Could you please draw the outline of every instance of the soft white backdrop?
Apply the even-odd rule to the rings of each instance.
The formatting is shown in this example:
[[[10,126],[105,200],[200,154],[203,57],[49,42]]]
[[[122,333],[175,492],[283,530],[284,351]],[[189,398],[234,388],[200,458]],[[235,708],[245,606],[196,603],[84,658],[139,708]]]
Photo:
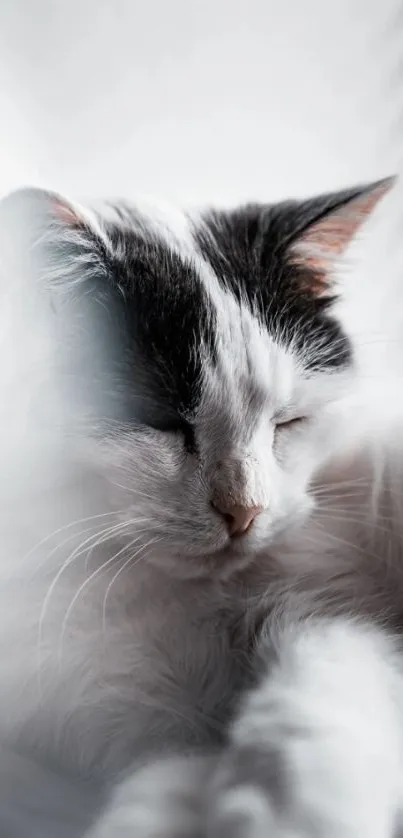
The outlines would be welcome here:
[[[0,193],[27,181],[82,195],[154,193],[186,201],[234,201],[240,198],[273,199],[292,192],[299,194],[380,176],[400,167],[403,102],[398,64],[403,52],[403,22],[398,19],[399,0],[207,0],[35,0],[2,0],[0,7]]]

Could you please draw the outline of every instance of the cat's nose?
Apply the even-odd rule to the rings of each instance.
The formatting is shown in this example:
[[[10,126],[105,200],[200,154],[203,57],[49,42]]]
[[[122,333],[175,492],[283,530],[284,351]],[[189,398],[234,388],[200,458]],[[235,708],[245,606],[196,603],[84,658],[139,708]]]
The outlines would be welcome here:
[[[215,510],[220,513],[225,520],[230,537],[236,537],[245,534],[250,528],[256,518],[262,510],[261,506],[226,505],[213,501],[212,505]]]

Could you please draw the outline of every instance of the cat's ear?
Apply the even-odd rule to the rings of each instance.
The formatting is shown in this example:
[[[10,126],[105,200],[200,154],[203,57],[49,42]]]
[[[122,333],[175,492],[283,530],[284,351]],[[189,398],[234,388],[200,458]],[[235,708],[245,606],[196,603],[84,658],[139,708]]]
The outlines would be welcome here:
[[[6,253],[12,262],[29,264],[33,269],[37,264],[57,273],[58,267],[67,269],[79,258],[82,268],[90,267],[92,263],[98,263],[104,249],[105,237],[96,216],[80,205],[56,193],[36,188],[22,188],[11,193],[0,202],[0,237],[2,244],[2,256]]]
[[[361,227],[372,213],[379,202],[391,189],[397,180],[391,177],[367,186],[328,195],[302,202],[296,210],[295,219],[295,226],[287,247],[288,260],[297,267],[303,269],[304,282],[312,285],[311,290],[318,295],[329,291],[329,285],[335,265],[342,256]]]
[[[40,230],[44,228],[61,226],[75,229],[79,229],[85,225],[85,211],[73,202],[57,193],[34,187],[26,187],[14,191],[2,199],[0,206],[1,221],[12,223],[16,228],[28,224],[33,235]]]

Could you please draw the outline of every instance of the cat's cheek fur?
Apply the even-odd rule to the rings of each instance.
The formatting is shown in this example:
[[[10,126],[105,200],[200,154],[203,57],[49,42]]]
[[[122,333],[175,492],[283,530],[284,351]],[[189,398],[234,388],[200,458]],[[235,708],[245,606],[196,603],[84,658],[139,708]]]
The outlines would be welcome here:
[[[147,561],[161,563],[165,568],[178,566],[186,576],[189,569],[189,559],[194,559],[193,572],[203,572],[203,559],[225,547],[228,542],[228,535],[223,521],[212,511],[208,486],[203,479],[197,458],[184,452],[183,440],[172,439],[162,434],[128,433],[97,443],[91,450],[90,458],[101,471],[106,484],[110,502],[124,528],[121,536],[126,540],[144,534],[140,542],[149,542],[145,553]]]

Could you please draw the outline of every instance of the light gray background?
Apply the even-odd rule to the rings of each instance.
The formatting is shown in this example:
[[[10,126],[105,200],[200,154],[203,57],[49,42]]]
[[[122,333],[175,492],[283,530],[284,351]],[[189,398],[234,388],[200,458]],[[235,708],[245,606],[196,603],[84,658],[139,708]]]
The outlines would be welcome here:
[[[402,90],[403,22],[398,16],[399,0],[174,0],[0,0],[0,192],[25,182],[38,183],[79,195],[155,193],[185,201],[232,202],[241,198],[273,199],[289,193],[301,194],[354,181],[370,179],[400,168],[402,156],[403,100]]]

